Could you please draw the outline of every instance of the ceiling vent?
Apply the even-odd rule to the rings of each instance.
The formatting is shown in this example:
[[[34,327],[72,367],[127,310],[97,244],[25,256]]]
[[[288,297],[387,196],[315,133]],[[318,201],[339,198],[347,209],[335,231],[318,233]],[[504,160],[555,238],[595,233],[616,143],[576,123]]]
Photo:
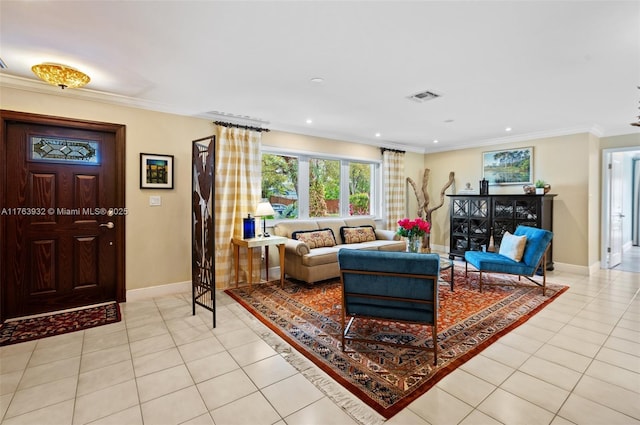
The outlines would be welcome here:
[[[424,91],[412,95],[408,97],[409,99],[420,103],[440,97],[441,95],[435,93],[430,91]]]

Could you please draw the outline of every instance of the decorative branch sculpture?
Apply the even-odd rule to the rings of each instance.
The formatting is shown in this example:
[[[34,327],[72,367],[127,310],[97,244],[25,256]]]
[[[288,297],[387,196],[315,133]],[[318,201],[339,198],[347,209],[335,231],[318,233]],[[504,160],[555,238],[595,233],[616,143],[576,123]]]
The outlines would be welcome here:
[[[442,187],[440,194],[440,203],[433,207],[429,208],[430,199],[427,188],[430,174],[430,169],[425,169],[423,175],[421,190],[419,193],[416,183],[412,178],[407,177],[407,181],[412,187],[418,203],[417,215],[422,218],[424,213],[424,219],[432,224],[431,216],[434,211],[443,206],[444,202],[445,192],[454,182],[454,173],[452,170],[449,174],[449,181]],[[423,249],[428,252],[430,252],[430,237],[426,235],[423,241]]]

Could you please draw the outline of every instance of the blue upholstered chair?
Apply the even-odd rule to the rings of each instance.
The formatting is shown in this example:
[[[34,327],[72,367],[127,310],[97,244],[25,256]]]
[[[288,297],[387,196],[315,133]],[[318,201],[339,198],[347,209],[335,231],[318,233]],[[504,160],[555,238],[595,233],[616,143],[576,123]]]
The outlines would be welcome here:
[[[437,364],[438,281],[440,263],[439,256],[435,254],[344,249],[338,251],[338,260],[342,285],[342,350],[344,351],[348,340],[365,342],[374,344],[407,345],[379,339],[350,336],[348,331],[356,318],[384,319],[430,325],[432,329],[433,348],[422,346],[410,345],[410,347],[434,352],[434,364]],[[347,325],[346,317],[351,317]]]
[[[513,234],[516,237],[526,236],[524,252],[520,261],[516,261],[504,255],[495,252],[467,251],[465,254],[466,265],[465,266],[465,276],[468,276],[468,272],[474,272],[468,268],[469,263],[479,271],[479,279],[480,291],[482,292],[483,285],[492,285],[482,281],[483,273],[501,273],[505,274],[518,275],[518,281],[511,284],[514,286],[520,286],[521,277],[524,277],[534,284],[541,286],[543,295],[545,295],[546,287],[546,255],[552,240],[553,233],[547,230],[525,226],[518,226]],[[540,267],[542,270],[542,283],[535,281],[531,278]],[[510,284],[502,282],[494,285],[504,286]]]

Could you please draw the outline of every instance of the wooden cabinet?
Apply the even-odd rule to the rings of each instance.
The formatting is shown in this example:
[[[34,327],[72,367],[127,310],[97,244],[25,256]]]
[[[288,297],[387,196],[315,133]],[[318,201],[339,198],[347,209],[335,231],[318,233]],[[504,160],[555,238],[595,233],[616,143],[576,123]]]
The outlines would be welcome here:
[[[513,233],[518,225],[524,225],[553,231],[553,198],[557,195],[526,195],[448,195],[450,199],[450,258],[463,257],[466,250],[481,250],[486,249],[492,235],[497,250],[503,235],[507,231]],[[553,258],[551,246],[547,262],[547,270],[553,270]]]

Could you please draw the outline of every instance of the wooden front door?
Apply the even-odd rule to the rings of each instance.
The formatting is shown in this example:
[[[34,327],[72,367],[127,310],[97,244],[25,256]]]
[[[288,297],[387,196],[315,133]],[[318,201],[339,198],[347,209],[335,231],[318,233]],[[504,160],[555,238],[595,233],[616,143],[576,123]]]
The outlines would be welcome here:
[[[2,126],[2,141],[0,149],[3,170],[1,175],[4,181],[0,190],[0,233],[2,245],[0,272],[2,279],[2,320],[10,318],[94,304],[113,300],[124,301],[124,228],[127,211],[124,205],[124,126],[72,120],[6,111],[0,111]]]

